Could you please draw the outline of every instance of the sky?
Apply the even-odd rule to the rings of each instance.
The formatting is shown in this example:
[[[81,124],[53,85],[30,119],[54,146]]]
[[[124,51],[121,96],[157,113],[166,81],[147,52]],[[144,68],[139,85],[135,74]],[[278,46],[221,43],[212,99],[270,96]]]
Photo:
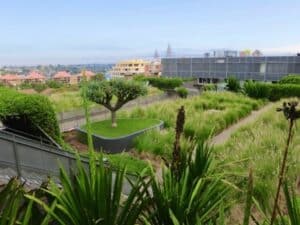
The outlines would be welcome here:
[[[77,63],[113,63],[122,59],[152,57],[156,48],[163,57],[169,42],[175,55],[196,55],[212,49],[260,49],[266,54],[294,54],[300,51],[300,0],[146,0],[15,0],[1,0],[0,5],[0,65],[68,64]]]

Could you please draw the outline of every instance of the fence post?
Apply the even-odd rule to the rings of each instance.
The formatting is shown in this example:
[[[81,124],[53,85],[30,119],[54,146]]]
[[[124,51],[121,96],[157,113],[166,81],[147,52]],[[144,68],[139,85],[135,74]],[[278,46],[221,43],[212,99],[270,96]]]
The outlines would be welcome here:
[[[13,147],[15,162],[17,173],[18,177],[21,177],[22,176],[20,167],[19,162],[18,154],[17,151],[17,147],[15,137],[15,135],[13,135]]]

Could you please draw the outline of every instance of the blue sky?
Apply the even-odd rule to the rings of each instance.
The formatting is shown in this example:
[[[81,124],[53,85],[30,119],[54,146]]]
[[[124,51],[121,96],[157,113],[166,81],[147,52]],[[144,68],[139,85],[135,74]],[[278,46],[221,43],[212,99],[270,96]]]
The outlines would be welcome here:
[[[176,54],[197,54],[205,50],[222,48],[239,49],[262,49],[266,54],[293,53],[300,51],[300,0],[294,0],[199,0],[150,0],[146,1],[130,0],[67,0],[10,0],[0,2],[0,25],[1,29],[0,54],[0,65],[7,64],[88,63],[105,63],[127,58],[150,57],[157,48],[162,56],[169,42]]]

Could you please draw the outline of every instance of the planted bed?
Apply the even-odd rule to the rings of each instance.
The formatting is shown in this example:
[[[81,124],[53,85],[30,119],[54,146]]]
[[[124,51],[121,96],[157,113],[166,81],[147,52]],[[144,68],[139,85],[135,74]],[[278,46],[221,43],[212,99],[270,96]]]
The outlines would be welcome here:
[[[94,148],[97,150],[103,150],[109,153],[117,153],[128,150],[132,147],[132,142],[134,138],[143,133],[149,130],[158,130],[163,127],[163,123],[161,120],[155,119],[141,118],[143,119],[118,119],[118,127],[112,127],[110,120],[101,121],[95,122],[91,124],[91,129],[93,140]],[[86,142],[86,136],[87,134],[86,129],[86,125],[76,129],[79,134],[79,138],[81,142]]]

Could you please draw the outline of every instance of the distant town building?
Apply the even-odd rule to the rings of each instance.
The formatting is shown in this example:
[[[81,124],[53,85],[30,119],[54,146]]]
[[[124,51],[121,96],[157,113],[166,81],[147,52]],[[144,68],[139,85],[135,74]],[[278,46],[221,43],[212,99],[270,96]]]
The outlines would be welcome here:
[[[46,77],[40,73],[36,71],[32,71],[25,77],[25,81],[28,83],[45,83],[46,79]]]
[[[71,76],[71,79],[70,83],[72,84],[76,84],[80,83],[83,79],[83,76],[85,76],[87,81],[91,79],[94,75],[95,77],[95,73],[91,71],[87,71],[89,70],[82,72],[75,76]]]
[[[214,50],[212,55],[214,56],[212,57],[237,57],[238,55],[238,51],[232,50]]]
[[[156,76],[160,75],[161,71],[161,61],[158,59],[151,61],[149,61],[141,59],[133,59],[135,60],[130,60],[122,61],[116,64],[109,73],[111,77],[112,78],[116,78],[121,77],[130,78],[135,75],[142,74],[148,76]]]
[[[54,80],[58,82],[69,84],[70,84],[71,78],[71,77],[70,73],[69,73],[65,71],[61,71],[57,72],[53,77],[53,81]]]
[[[252,56],[258,57],[263,56],[262,52],[258,50],[254,50],[256,51],[252,52]]]
[[[282,77],[288,74],[300,74],[300,56],[271,56],[267,57],[261,56],[259,57],[247,56],[241,57],[216,57],[174,58],[162,58],[162,76],[173,77],[192,77],[216,82],[220,80],[224,80],[230,76],[233,76],[241,80],[276,81],[277,81]]]
[[[24,76],[22,76],[15,74],[5,74],[7,75],[0,76],[0,81],[3,85],[12,86],[17,86],[21,84],[24,80]]]
[[[161,74],[161,61],[159,60],[155,60],[150,62],[146,64],[145,65],[145,70],[144,74],[147,76],[160,76]]]

